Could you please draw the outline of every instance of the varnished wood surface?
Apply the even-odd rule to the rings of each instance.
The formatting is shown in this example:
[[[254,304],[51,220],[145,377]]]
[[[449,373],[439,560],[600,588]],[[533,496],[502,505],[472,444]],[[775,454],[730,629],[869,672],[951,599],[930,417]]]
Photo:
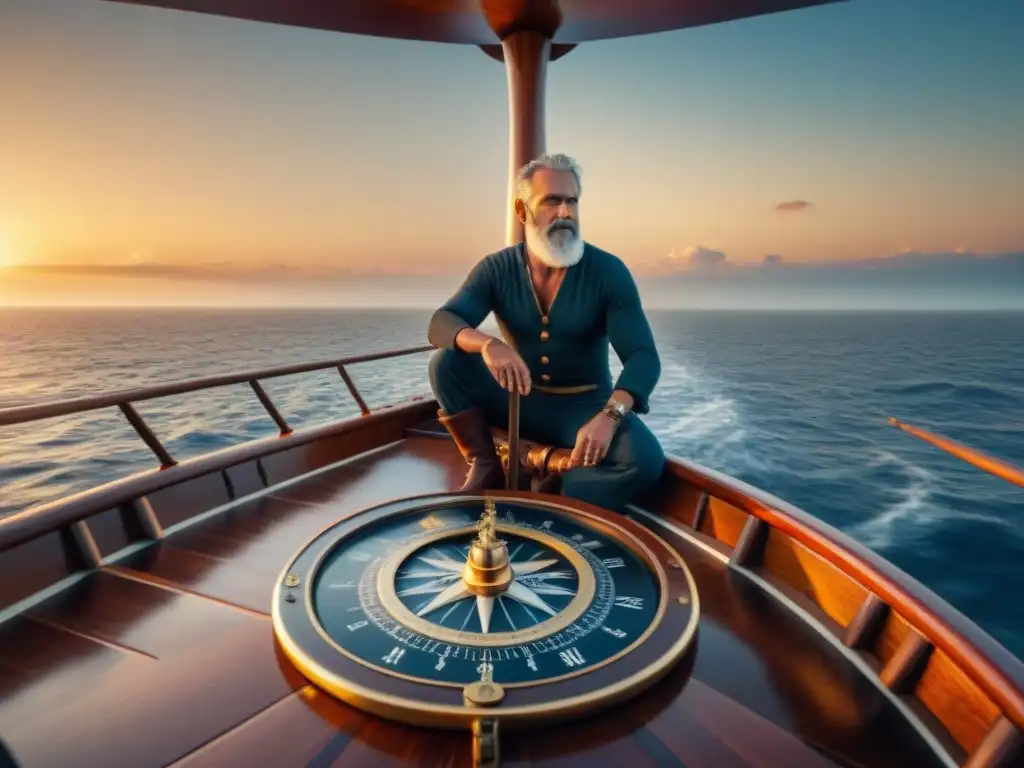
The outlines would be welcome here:
[[[685,527],[695,519],[700,539],[736,562],[740,532],[758,521],[767,522],[767,532],[742,559],[745,569],[784,595],[821,626],[857,650],[882,683],[901,695],[908,706],[953,756],[970,755],[990,738],[1001,714],[1020,724],[1024,710],[1024,666],[998,644],[928,590],[871,552],[783,501],[714,472],[673,459],[660,486],[644,501]],[[701,489],[711,498],[699,514],[694,513],[694,487]],[[718,498],[719,515],[712,513]]]
[[[101,765],[320,766],[467,766],[470,753],[469,734],[422,730],[374,719],[326,697],[304,682],[276,649],[268,616],[271,583],[285,562],[306,540],[339,518],[396,496],[446,491],[460,485],[465,468],[450,442],[419,436],[197,522],[105,568],[0,627],[0,729],[7,749],[22,766]],[[503,765],[737,766],[933,766],[939,763],[893,706],[812,629],[701,549],[665,536],[689,562],[701,595],[701,626],[695,652],[672,675],[629,705],[575,724],[507,736],[502,742]]]
[[[271,23],[375,36],[477,45],[492,44],[515,29],[533,29],[553,36],[557,43],[573,43],[686,28],[840,1],[836,0],[717,0],[713,2],[694,2],[687,0],[580,0],[358,0],[323,0],[319,2],[297,2],[286,0],[114,0],[122,2],[198,12]]]
[[[220,607],[204,598],[180,594],[99,572],[32,612],[0,627],[0,706],[0,729],[8,748],[21,766],[157,766],[174,760],[282,698],[303,683],[298,676],[279,664],[268,620]]]

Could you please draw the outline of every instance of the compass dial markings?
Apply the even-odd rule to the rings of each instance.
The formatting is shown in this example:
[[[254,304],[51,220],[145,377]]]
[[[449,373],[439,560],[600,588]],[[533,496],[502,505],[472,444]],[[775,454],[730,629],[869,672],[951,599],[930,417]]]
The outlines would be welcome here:
[[[496,683],[532,685],[563,674],[570,668],[562,652],[574,663],[570,667],[581,672],[601,664],[643,633],[657,605],[658,585],[651,582],[647,565],[613,538],[569,517],[550,518],[550,512],[515,504],[517,523],[508,523],[502,514],[497,537],[507,542],[506,561],[513,571],[510,588],[485,600],[462,588],[468,545],[475,532],[454,522],[450,510],[434,511],[444,526],[424,532],[417,517],[384,525],[379,534],[362,535],[336,550],[322,566],[319,591],[332,602],[322,602],[318,618],[327,633],[349,653],[371,666],[403,669],[415,678],[449,685],[479,679],[471,673],[481,661],[493,663]],[[558,618],[584,591],[580,579],[585,572],[592,581],[583,611],[539,636],[533,629]],[[400,614],[381,601],[380,589],[388,589],[408,613]],[[407,651],[398,663],[380,660],[395,647]],[[350,556],[354,550],[374,552],[370,562]],[[406,624],[403,615],[422,618],[417,625]],[[603,625],[610,615],[618,616],[608,628]],[[394,561],[395,549],[407,552]],[[419,549],[412,548],[417,539],[425,540]],[[389,575],[378,579],[385,564]],[[366,615],[351,616],[352,607]],[[495,638],[482,646],[483,637]]]
[[[556,615],[556,611],[532,590],[519,582],[513,581],[509,586],[507,594],[513,599],[544,611],[552,616]]]
[[[401,591],[397,592],[399,597],[410,595],[434,593],[440,592],[451,585],[451,580],[455,575],[443,575],[438,579],[415,586],[406,588]]]
[[[446,578],[452,578],[459,574],[436,570],[432,570],[430,571],[412,571],[396,576],[396,579],[425,578],[438,578],[443,576]]]
[[[522,586],[529,588],[537,595],[545,595],[552,596],[556,595],[573,597],[576,593],[575,591],[561,586],[543,584],[537,585],[529,584],[531,585],[523,584]]]

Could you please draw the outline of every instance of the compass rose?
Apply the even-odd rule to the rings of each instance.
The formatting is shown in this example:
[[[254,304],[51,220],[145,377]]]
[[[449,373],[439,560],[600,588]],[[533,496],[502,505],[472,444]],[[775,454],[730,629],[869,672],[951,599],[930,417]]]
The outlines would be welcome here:
[[[419,569],[398,575],[400,579],[429,579],[423,583],[397,590],[397,596],[434,595],[415,610],[417,616],[422,617],[462,599],[475,597],[475,610],[483,633],[488,633],[496,602],[508,597],[528,609],[537,610],[550,617],[559,612],[540,595],[575,596],[574,590],[550,582],[560,579],[573,579],[575,574],[569,570],[543,571],[564,562],[556,558],[539,558],[543,551],[537,551],[527,559],[515,560],[509,553],[505,542],[499,539],[496,532],[496,510],[492,501],[488,500],[477,526],[478,535],[470,546],[466,561],[460,562],[441,554],[434,556],[421,555],[417,559],[431,569]],[[506,616],[513,629],[517,629],[506,611]]]

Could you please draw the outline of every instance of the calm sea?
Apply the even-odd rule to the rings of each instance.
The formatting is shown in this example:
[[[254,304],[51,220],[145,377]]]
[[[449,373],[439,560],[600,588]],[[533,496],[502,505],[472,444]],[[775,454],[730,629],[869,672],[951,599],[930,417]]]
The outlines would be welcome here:
[[[1003,597],[1024,593],[1024,491],[958,461],[886,425],[890,414],[1024,466],[1024,314],[696,313],[652,313],[664,371],[647,421],[669,451],[734,475],[786,499],[864,542],[940,594],[1024,658],[1024,602]],[[0,312],[0,407],[291,362],[320,359],[424,343],[427,311],[62,311],[8,310]],[[153,459],[116,409],[98,413],[0,429],[0,515],[151,466]],[[242,384],[194,396],[173,397],[141,404],[139,410],[178,459],[276,431],[249,388]],[[292,424],[299,426],[357,413],[336,372],[267,380],[266,389]],[[427,391],[425,354],[353,367],[352,374],[371,407]]]

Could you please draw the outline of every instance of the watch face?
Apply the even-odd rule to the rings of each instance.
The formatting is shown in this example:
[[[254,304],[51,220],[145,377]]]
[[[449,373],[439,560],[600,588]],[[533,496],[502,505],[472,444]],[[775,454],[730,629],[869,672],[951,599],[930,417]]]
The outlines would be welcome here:
[[[625,416],[626,408],[623,404],[615,402],[617,403],[611,403],[606,407],[618,414],[620,416]]]

